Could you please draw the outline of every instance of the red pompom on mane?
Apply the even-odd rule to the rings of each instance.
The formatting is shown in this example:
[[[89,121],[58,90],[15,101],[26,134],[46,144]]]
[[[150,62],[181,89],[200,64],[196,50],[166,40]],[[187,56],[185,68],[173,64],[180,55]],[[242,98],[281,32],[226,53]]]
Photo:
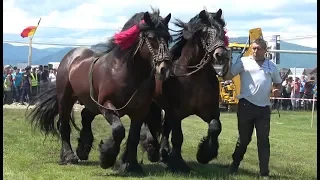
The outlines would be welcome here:
[[[121,50],[124,50],[128,48],[135,42],[138,37],[140,30],[138,26],[136,25],[135,25],[130,28],[126,30],[115,34],[114,37],[114,43],[120,46]],[[142,20],[141,19],[140,24],[144,23],[144,20]]]
[[[224,30],[224,43],[227,48],[229,44],[229,37],[226,35],[227,31],[228,30]]]

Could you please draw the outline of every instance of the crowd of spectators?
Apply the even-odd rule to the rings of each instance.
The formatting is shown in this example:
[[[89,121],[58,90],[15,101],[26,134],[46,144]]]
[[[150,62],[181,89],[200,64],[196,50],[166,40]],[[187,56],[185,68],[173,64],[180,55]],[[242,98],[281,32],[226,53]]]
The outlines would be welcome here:
[[[24,105],[31,102],[32,98],[36,97],[40,93],[46,91],[49,87],[55,85],[56,77],[56,69],[49,69],[47,65],[40,65],[37,67],[32,68],[30,65],[25,68],[21,68],[13,67],[9,65],[5,65],[3,72],[3,103],[6,104],[18,103]]]
[[[287,77],[283,83],[282,84],[282,90],[281,97],[284,98],[288,98],[286,99],[274,100],[273,108],[275,109],[278,108],[282,110],[311,110],[312,108],[312,99],[317,97],[317,82],[315,81],[315,77],[311,76],[309,79],[302,75],[301,78],[297,77],[293,78],[294,77]]]

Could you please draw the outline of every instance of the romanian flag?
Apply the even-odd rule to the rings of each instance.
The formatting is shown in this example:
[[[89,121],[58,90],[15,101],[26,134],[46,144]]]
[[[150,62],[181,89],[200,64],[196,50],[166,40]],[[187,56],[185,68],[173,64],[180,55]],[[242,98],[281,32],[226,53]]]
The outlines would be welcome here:
[[[21,33],[21,37],[23,38],[28,37],[32,37],[37,29],[40,23],[41,19],[40,17],[40,19],[37,26],[29,26],[22,31]]]
[[[37,26],[30,26],[26,28],[21,32],[21,37],[23,38],[33,36],[37,28]]]

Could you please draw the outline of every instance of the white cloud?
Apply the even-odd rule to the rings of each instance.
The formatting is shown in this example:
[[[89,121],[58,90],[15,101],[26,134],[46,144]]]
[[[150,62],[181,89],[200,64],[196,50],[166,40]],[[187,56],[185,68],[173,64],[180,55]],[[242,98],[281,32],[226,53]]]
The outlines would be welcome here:
[[[215,11],[220,8],[230,17],[230,15],[237,16],[252,14],[254,13],[263,14],[276,12],[281,13],[278,9],[283,8],[287,5],[306,3],[317,3],[313,0],[304,0],[303,2],[299,0],[272,0],[264,1],[244,0],[240,1],[210,0],[199,0],[189,3],[185,3],[185,0],[161,0],[144,0],[134,1],[128,0],[117,1],[95,0],[91,1],[87,1],[66,11],[55,10],[42,17],[42,20],[40,25],[38,31],[45,31],[47,27],[54,27],[72,29],[80,29],[72,35],[64,34],[57,34],[57,38],[44,39],[44,37],[35,37],[35,41],[44,42],[86,44],[93,44],[104,41],[123,25],[132,15],[128,13],[150,10],[150,6],[161,9],[161,15],[165,16],[171,11],[173,18],[180,18],[185,21],[195,15],[202,10],[205,5],[208,11]],[[279,34],[283,37],[292,37],[310,34],[317,34],[316,27],[311,25],[301,25],[294,18],[282,18],[266,19],[257,21],[253,21],[249,19],[245,19],[241,21],[237,21],[230,19],[226,19],[227,23],[228,35],[231,37],[246,36],[251,28],[261,27],[263,32],[264,36],[270,36],[275,34]],[[14,0],[4,0],[4,22],[3,30],[4,34],[8,33],[17,34],[17,39],[20,40],[19,35],[24,28],[31,25],[36,25],[39,19],[32,16],[32,12],[26,12],[19,8]],[[289,41],[309,46],[316,47],[316,38],[312,39]],[[101,29],[112,30],[100,36],[90,34],[89,38],[86,34],[91,29]],[[40,6],[55,6],[52,2],[46,1],[37,8],[46,8]],[[64,6],[60,3],[55,5],[58,7]],[[270,29],[277,29],[277,31],[266,31]],[[43,45],[34,45],[34,47],[43,47]],[[106,17],[113,17],[106,21]],[[315,19],[317,17],[309,17]]]

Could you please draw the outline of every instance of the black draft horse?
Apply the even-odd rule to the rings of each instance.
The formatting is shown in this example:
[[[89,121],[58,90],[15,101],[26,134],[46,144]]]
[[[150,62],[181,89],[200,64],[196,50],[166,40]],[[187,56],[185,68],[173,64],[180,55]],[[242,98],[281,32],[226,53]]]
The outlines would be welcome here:
[[[62,164],[73,163],[77,163],[78,159],[83,160],[87,160],[93,141],[93,137],[91,129],[91,124],[96,115],[101,114],[103,115],[112,128],[112,136],[107,141],[99,143],[100,155],[100,166],[105,169],[113,166],[120,151],[120,145],[125,136],[125,128],[119,118],[127,114],[131,120],[129,135],[124,153],[121,159],[120,171],[142,173],[143,171],[137,160],[137,147],[139,140],[142,121],[148,113],[149,109],[154,93],[161,93],[158,87],[169,75],[171,64],[169,53],[168,44],[171,38],[168,28],[168,24],[171,18],[171,13],[163,19],[160,15],[160,10],[153,10],[153,13],[143,12],[137,13],[132,17],[125,24],[121,32],[115,34],[108,44],[108,49],[105,53],[99,54],[88,48],[76,48],[68,52],[62,60],[57,71],[57,76],[56,87],[42,94],[36,99],[37,103],[28,115],[28,119],[48,136],[49,133],[58,134],[57,128],[60,132],[62,143],[60,158]],[[70,143],[70,136],[71,128],[69,123],[75,124],[71,114],[74,103],[78,100],[86,107],[81,111],[82,121],[82,127],[78,146],[75,155]],[[59,114],[59,119],[56,128],[55,123],[55,117]]]
[[[183,119],[191,115],[196,115],[208,123],[208,132],[199,145],[197,156],[197,162],[205,164],[218,156],[218,137],[222,129],[220,120],[219,97],[219,83],[217,75],[225,76],[229,71],[230,61],[226,47],[228,46],[228,38],[224,32],[225,22],[221,17],[223,11],[220,9],[215,13],[209,13],[204,10],[194,17],[187,23],[177,20],[176,25],[182,28],[170,52],[173,59],[172,77],[163,82],[163,94],[153,99],[155,103],[144,121],[142,136],[146,137],[140,143],[144,149],[148,153],[148,157],[156,157],[159,149],[158,139],[159,130],[162,124],[162,131],[160,155],[161,159],[168,167],[171,171],[178,172],[189,172],[190,169],[181,156],[181,148],[183,141],[183,136],[181,122]],[[214,68],[214,64],[222,66],[222,71],[218,73]],[[165,110],[165,115],[163,125],[161,119],[161,109]],[[173,135],[171,136],[172,150],[168,141],[171,130]]]

